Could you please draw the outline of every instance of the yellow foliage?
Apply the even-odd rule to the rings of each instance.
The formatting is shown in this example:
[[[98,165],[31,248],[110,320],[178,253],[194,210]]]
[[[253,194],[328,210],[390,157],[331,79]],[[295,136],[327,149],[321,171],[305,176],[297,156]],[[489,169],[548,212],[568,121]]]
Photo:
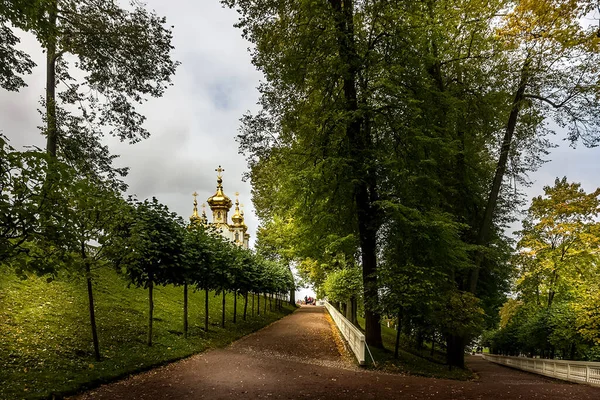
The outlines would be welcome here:
[[[588,12],[589,2],[574,0],[521,0],[503,18],[497,30],[498,36],[503,39],[509,47],[516,47],[523,46],[528,50],[534,47],[557,51],[582,45],[588,46],[588,50],[597,49],[599,40],[595,32],[581,25],[581,18]]]
[[[502,328],[506,327],[511,320],[514,315],[518,312],[519,308],[523,305],[522,301],[514,299],[508,299],[503,305],[499,312],[500,316],[500,327]]]

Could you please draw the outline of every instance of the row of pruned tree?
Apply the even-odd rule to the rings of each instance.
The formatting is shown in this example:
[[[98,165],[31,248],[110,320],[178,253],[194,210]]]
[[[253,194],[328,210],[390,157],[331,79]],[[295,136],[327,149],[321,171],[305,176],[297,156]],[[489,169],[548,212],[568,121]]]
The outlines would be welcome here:
[[[223,295],[221,326],[225,327],[225,293],[234,293],[234,323],[237,318],[237,295],[244,297],[243,318],[247,316],[248,296],[258,293],[275,297],[280,307],[285,293],[295,290],[293,276],[286,265],[267,260],[233,244],[208,227],[196,224],[186,225],[183,220],[156,199],[140,201],[131,197],[126,200],[107,182],[79,176],[76,170],[66,164],[54,161],[51,167],[48,154],[37,152],[18,152],[11,148],[4,139],[0,137],[2,195],[0,203],[3,224],[0,239],[2,263],[11,263],[22,277],[29,273],[53,276],[65,269],[86,277],[89,304],[90,322],[96,358],[100,357],[95,314],[93,287],[94,270],[112,266],[125,275],[130,283],[148,289],[148,331],[147,344],[152,346],[152,330],[154,305],[153,290],[156,285],[183,285],[183,333],[187,336],[188,327],[187,306],[188,287],[206,291],[204,329],[208,331],[209,290]],[[45,186],[50,168],[53,174],[60,174],[51,189]],[[46,196],[47,190],[53,190],[50,199]],[[260,296],[257,310],[260,315]]]
[[[0,262],[13,264],[18,274],[54,275],[64,268],[86,276],[89,298],[89,308],[96,358],[100,356],[95,324],[93,288],[93,270],[110,263],[124,273],[134,285],[146,287],[149,293],[148,345],[152,343],[153,289],[155,285],[174,284],[184,286],[184,331],[187,331],[187,287],[240,294],[245,296],[244,316],[249,292],[275,294],[291,290],[294,283],[289,269],[231,245],[209,230],[198,227],[189,228],[177,217],[155,199],[142,201],[121,198],[126,186],[122,179],[128,170],[113,165],[114,158],[102,138],[107,133],[133,144],[151,135],[144,125],[145,118],[136,107],[151,97],[160,97],[171,84],[171,78],[179,63],[171,58],[172,32],[165,19],[136,1],[125,7],[114,1],[78,0],[8,0],[0,2],[0,90],[16,91],[27,85],[27,76],[36,66],[31,55],[18,48],[21,32],[27,32],[36,39],[46,57],[43,67],[46,85],[43,97],[41,133],[46,139],[46,149],[14,150],[5,136],[0,136]],[[21,132],[5,132],[14,136]]]

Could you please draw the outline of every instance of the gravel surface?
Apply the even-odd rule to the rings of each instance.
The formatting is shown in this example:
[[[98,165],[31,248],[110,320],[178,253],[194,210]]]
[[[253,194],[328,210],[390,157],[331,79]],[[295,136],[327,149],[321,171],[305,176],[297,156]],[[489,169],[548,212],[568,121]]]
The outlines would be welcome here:
[[[524,399],[600,399],[600,389],[581,385],[565,383],[496,365],[477,357],[468,357],[468,365],[477,373],[479,380],[465,382],[389,374],[363,370],[357,367],[345,349],[325,309],[321,307],[303,306],[294,313],[271,325],[234,343],[225,349],[214,350],[110,384],[74,397],[73,399],[225,399],[233,398],[250,399],[264,398],[273,399]]]

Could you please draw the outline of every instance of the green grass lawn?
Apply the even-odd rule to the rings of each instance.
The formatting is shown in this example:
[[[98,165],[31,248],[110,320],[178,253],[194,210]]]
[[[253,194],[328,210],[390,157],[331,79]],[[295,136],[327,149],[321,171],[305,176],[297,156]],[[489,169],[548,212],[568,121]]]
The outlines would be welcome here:
[[[183,291],[181,287],[155,287],[154,342],[152,348],[146,345],[148,295],[147,290],[128,286],[124,278],[108,268],[99,272],[94,284],[96,305],[96,314],[102,361],[98,362],[94,360],[88,311],[86,286],[84,278],[61,277],[49,283],[44,278],[32,277],[22,280],[0,268],[0,399],[43,398],[71,393],[109,381],[136,371],[140,371],[194,354],[210,348],[222,347],[243,336],[259,329],[293,311],[292,306],[286,306],[282,312],[268,312],[264,315],[258,316],[250,317],[250,307],[247,321],[242,321],[243,298],[238,296],[238,322],[233,325],[233,294],[227,294],[226,329],[221,329],[221,296],[209,295],[210,319],[209,333],[204,332],[204,292],[189,291],[189,336],[186,340],[182,335]]]
[[[396,335],[396,330],[392,328],[382,325],[382,337],[385,349],[383,350],[369,347],[378,366],[369,365],[372,367],[392,372],[403,373],[421,376],[462,380],[473,379],[473,374],[470,370],[466,370],[455,368],[451,369],[441,361],[443,355],[439,353],[434,354],[433,358],[429,357],[429,349],[424,349],[421,357],[419,352],[409,348],[401,341],[399,350],[398,359],[394,359],[394,351]],[[359,317],[359,324],[362,330],[364,327],[364,319]],[[370,361],[370,356],[367,354],[367,361]]]

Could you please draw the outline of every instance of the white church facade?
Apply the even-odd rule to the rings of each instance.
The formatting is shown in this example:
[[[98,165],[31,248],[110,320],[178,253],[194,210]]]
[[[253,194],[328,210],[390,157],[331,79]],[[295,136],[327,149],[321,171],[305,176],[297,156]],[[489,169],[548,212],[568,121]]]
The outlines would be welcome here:
[[[216,170],[217,174],[217,186],[216,193],[206,200],[212,212],[212,222],[208,221],[204,203],[203,206],[202,215],[198,215],[197,200],[197,193],[193,193],[194,199],[194,207],[192,216],[190,218],[191,224],[198,223],[213,227],[224,237],[237,245],[247,249],[249,245],[249,240],[250,236],[247,232],[247,227],[244,221],[244,214],[240,207],[239,198],[239,193],[236,192],[235,210],[231,218],[231,224],[229,221],[229,213],[233,204],[230,198],[224,194],[222,183],[222,174],[223,170],[220,165]]]

